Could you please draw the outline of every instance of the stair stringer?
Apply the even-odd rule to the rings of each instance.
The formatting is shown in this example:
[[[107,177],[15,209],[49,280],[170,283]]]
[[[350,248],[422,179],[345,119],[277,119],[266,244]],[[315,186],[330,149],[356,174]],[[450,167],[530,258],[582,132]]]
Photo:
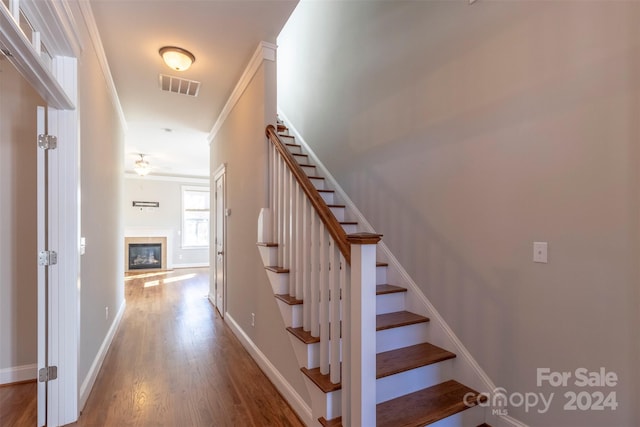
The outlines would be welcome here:
[[[406,303],[406,309],[422,315],[427,316],[431,319],[429,336],[430,342],[455,353],[457,357],[454,362],[453,379],[465,384],[483,393],[493,394],[497,387],[473,357],[426,296],[382,240],[377,245],[378,254],[389,264],[388,273],[389,277],[398,279],[399,285],[407,288]],[[308,144],[304,138],[293,125],[284,112],[278,106],[278,115],[288,128],[290,134],[294,136],[297,143],[302,146],[305,152],[313,162],[320,174],[325,177],[325,188],[331,188],[346,207],[350,217],[358,222],[360,231],[376,233],[374,229]],[[506,427],[527,427],[523,423],[508,415],[497,415],[492,413],[489,407],[485,409],[487,423],[493,426]]]

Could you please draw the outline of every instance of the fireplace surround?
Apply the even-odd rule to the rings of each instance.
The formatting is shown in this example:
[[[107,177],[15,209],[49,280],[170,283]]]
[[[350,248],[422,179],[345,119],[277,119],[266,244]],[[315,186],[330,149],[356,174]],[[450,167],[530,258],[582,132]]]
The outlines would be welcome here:
[[[125,272],[134,272],[160,270],[170,269],[167,263],[167,237],[125,237]]]

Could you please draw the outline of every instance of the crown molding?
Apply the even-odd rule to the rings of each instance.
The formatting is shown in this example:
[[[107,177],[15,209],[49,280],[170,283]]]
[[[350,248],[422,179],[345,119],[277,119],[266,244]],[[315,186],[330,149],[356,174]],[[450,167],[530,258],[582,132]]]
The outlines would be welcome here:
[[[207,138],[208,142],[211,143],[231,112],[238,101],[248,86],[257,71],[264,60],[272,61],[276,61],[276,53],[277,45],[267,42],[261,41],[258,46],[231,94],[224,106],[209,134]]]
[[[80,1],[78,4],[80,9],[92,43],[109,92],[112,103],[115,108],[123,129],[125,132],[128,128],[126,120],[113,79],[101,39],[95,18],[89,1]]]

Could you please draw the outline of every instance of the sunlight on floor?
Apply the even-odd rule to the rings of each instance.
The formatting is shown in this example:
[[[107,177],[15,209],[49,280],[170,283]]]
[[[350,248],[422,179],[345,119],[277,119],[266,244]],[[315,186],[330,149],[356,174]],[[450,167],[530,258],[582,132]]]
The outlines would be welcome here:
[[[151,287],[158,286],[161,284],[168,284],[186,280],[190,279],[196,276],[196,274],[194,273],[189,273],[191,274],[187,274],[179,276],[157,280],[149,281],[145,282],[144,287],[146,288]]]
[[[164,272],[143,273],[137,274],[133,274],[125,277],[125,282],[131,280],[145,278],[158,276],[162,275],[166,275],[171,273],[174,271],[162,271]]]

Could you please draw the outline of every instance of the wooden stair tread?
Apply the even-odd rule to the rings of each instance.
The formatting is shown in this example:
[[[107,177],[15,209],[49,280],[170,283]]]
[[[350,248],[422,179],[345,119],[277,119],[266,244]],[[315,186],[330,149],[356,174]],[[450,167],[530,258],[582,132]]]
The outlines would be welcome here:
[[[257,246],[268,247],[278,247],[278,243],[272,242],[259,242],[258,241]]]
[[[388,267],[388,263],[384,262],[376,262],[376,267]]]
[[[264,269],[277,273],[289,273],[289,269],[277,266],[268,266]]]
[[[342,427],[342,417],[338,417],[328,420],[323,417],[318,419],[321,425],[325,427]],[[384,425],[388,427],[394,426],[392,427],[402,426],[406,427],[413,426],[423,426],[423,423],[418,422],[418,423],[393,424],[389,423]],[[492,427],[488,424],[484,422],[477,427]],[[376,415],[377,420],[377,425],[381,427],[379,415]],[[378,407],[386,402],[376,405],[376,413],[379,414]],[[466,409],[465,406],[462,410]],[[402,400],[402,397],[398,398]],[[434,422],[430,422],[431,425]],[[456,413],[462,411],[457,411]],[[475,393],[478,393],[473,390]]]
[[[308,176],[309,179],[315,179],[324,180],[325,178],[326,177],[318,176]]]
[[[340,204],[328,204],[326,205],[330,208],[346,208],[346,205]]]
[[[283,132],[289,129],[282,123],[277,123],[277,131],[279,132]]]
[[[298,327],[294,328],[292,327],[288,327],[285,329],[305,344],[311,344],[320,342],[320,337],[313,337],[310,332],[303,330],[303,327]]]
[[[478,400],[478,392],[453,380],[449,380],[440,384],[394,399],[381,403],[376,406],[377,427],[421,427],[435,422],[469,408],[463,400],[466,393],[475,393],[474,397],[466,399],[474,407]]]
[[[284,134],[285,133],[278,132],[278,136],[282,138],[296,138],[292,135]]]
[[[389,294],[394,293],[407,292],[407,289],[405,288],[393,285],[386,284],[382,284],[380,285],[376,285],[376,294],[378,295]]]
[[[382,378],[402,372],[436,363],[456,357],[456,355],[448,351],[428,343],[420,344],[386,352],[380,353],[376,355],[376,379]],[[309,369],[301,367],[301,371],[325,393],[331,392],[341,389],[341,383],[335,384],[331,383],[329,374],[321,374],[320,368]]]
[[[415,324],[420,323],[428,322],[429,318],[413,313],[405,311],[376,315],[376,329],[377,331]],[[310,332],[303,330],[303,327],[287,327],[286,330],[293,334],[297,338],[305,344],[309,344],[316,343],[320,341],[319,337],[315,337],[311,336]]]
[[[335,384],[331,383],[329,374],[324,375],[320,373],[320,368],[308,369],[304,367],[300,369],[305,375],[325,393],[336,391],[341,389],[341,383]]]
[[[318,189],[317,191],[320,193],[332,193],[336,192],[334,190],[324,189]]]
[[[275,297],[289,305],[299,305],[303,304],[303,300],[300,300],[287,294],[276,294]]]
[[[378,315],[376,317],[376,329],[377,331],[410,325],[420,323],[428,322],[429,318],[413,313],[406,311],[396,312]]]
[[[423,343],[377,354],[376,363],[376,377],[381,378],[424,366],[433,364],[456,357],[457,356],[453,353],[429,343]]]
[[[327,420],[323,417],[322,417],[318,419],[318,420],[323,427],[342,427],[341,418],[342,417],[338,417],[330,420]]]
[[[342,225],[356,225],[359,223],[356,221],[343,221],[339,223]]]
[[[295,157],[295,156],[308,158],[309,156],[306,154],[296,153],[292,153],[293,156]]]

